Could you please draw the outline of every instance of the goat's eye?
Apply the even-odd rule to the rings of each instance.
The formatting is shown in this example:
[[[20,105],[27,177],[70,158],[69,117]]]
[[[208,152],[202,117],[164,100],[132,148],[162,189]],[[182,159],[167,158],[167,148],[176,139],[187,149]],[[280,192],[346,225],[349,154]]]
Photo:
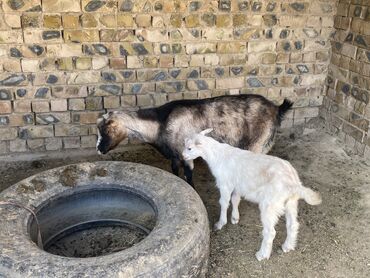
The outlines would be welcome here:
[[[188,150],[191,151],[191,148],[189,146]]]

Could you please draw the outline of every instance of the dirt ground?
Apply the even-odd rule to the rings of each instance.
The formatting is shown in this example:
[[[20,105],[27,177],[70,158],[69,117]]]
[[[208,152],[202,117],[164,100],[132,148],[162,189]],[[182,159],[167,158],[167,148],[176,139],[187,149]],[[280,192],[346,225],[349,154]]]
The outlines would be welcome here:
[[[240,221],[238,225],[227,224],[222,230],[211,234],[211,251],[208,277],[370,277],[370,161],[347,155],[338,140],[322,131],[317,131],[304,135],[280,134],[271,154],[288,160],[296,167],[305,185],[321,192],[323,199],[322,205],[313,207],[301,201],[299,213],[300,229],[297,250],[284,255],[280,247],[286,236],[284,219],[282,218],[276,228],[277,232],[272,255],[269,261],[259,262],[254,258],[261,241],[261,226],[257,205],[242,200],[240,207]],[[149,148],[133,148],[129,151],[115,153],[102,157],[95,155],[84,157],[78,156],[61,159],[44,158],[33,161],[11,162],[0,162],[0,191],[22,179],[43,170],[67,164],[83,161],[108,160],[121,160],[143,163],[169,170],[170,163],[154,150]],[[196,161],[195,178],[196,189],[208,210],[210,225],[216,222],[219,213],[218,192],[206,165],[201,161]]]

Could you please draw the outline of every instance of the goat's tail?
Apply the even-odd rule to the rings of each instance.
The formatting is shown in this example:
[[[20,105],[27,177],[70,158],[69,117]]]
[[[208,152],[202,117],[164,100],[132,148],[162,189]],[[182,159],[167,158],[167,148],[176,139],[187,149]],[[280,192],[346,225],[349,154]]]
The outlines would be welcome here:
[[[280,124],[284,117],[287,111],[290,110],[294,103],[287,99],[284,99],[283,103],[278,107],[278,116],[277,114],[279,124]]]
[[[300,197],[304,199],[308,204],[313,205],[317,205],[321,204],[322,200],[321,195],[317,192],[313,191],[312,189],[302,186],[300,186],[299,193]]]

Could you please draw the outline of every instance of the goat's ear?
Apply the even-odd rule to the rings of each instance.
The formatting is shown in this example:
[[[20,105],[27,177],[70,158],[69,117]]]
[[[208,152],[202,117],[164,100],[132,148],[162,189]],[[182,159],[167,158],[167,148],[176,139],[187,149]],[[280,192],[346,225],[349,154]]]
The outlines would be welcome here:
[[[98,118],[97,121],[97,125],[98,125],[103,121],[105,120],[102,118]]]
[[[200,134],[205,135],[206,135],[213,131],[213,128],[210,128],[206,129],[200,132]]]

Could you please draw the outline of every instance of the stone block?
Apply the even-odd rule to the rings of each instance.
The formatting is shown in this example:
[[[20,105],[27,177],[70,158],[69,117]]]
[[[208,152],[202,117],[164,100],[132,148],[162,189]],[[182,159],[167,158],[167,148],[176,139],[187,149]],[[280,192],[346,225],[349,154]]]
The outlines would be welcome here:
[[[51,111],[65,111],[69,110],[67,108],[67,100],[65,99],[53,99],[53,101],[52,99],[50,103],[51,105]]]
[[[216,89],[229,89],[240,88],[244,87],[244,77],[235,77],[233,78],[229,78],[217,79],[216,82]]]
[[[50,138],[45,138],[45,146],[46,150],[51,151],[59,150],[62,149],[63,145],[62,144],[62,140],[61,138],[57,138],[54,137]]]
[[[31,101],[29,100],[17,100],[13,102],[14,110],[14,112],[21,113],[27,112],[31,112]]]
[[[36,113],[43,112],[49,112],[50,108],[49,102],[45,100],[42,100],[38,101],[32,101],[32,112],[38,112]]]
[[[98,30],[65,30],[64,33],[64,38],[66,42],[80,43],[83,42],[94,42],[99,41],[99,34]]]
[[[120,107],[120,97],[118,96],[108,96],[103,98],[104,108],[107,109],[112,109]]]
[[[91,69],[92,65],[92,58],[88,57],[77,57],[75,61],[76,67],[76,69],[82,70],[86,70]]]
[[[35,126],[21,127],[19,131],[19,138],[24,139],[42,138],[53,137],[54,135],[54,131],[53,126],[50,126],[47,125],[43,126]]]
[[[15,14],[5,14],[4,17],[5,24],[9,27],[13,29],[21,28],[21,19],[19,15]]]
[[[10,101],[0,101],[0,114],[10,114],[12,111],[12,105]]]
[[[44,150],[44,139],[28,139],[27,142],[27,146],[28,146],[30,150],[35,150],[40,151]]]
[[[56,29],[60,28],[62,24],[61,23],[61,17],[58,15],[44,15],[43,18],[43,25],[45,28]]]
[[[94,148],[96,147],[97,137],[96,135],[91,135],[87,136],[81,136],[81,147],[84,148]]]
[[[76,29],[78,28],[80,24],[79,15],[75,14],[63,14],[62,16],[62,20],[64,29]]]
[[[26,140],[17,139],[13,139],[15,140],[10,141],[10,145],[9,146],[10,152],[25,152],[29,149],[27,149]]]
[[[13,127],[0,127],[0,141],[7,140],[13,140],[17,138],[18,134],[17,128]]]
[[[75,137],[66,137],[62,139],[63,141],[63,145],[65,149],[75,149],[80,148],[81,145],[80,138],[79,136]]]
[[[71,0],[43,0],[42,3],[42,8],[44,12],[50,12],[54,13],[59,12],[80,12],[80,3],[79,1]]]
[[[85,100],[82,98],[76,98],[72,99],[68,99],[68,110],[79,111],[81,111],[85,109]]]

